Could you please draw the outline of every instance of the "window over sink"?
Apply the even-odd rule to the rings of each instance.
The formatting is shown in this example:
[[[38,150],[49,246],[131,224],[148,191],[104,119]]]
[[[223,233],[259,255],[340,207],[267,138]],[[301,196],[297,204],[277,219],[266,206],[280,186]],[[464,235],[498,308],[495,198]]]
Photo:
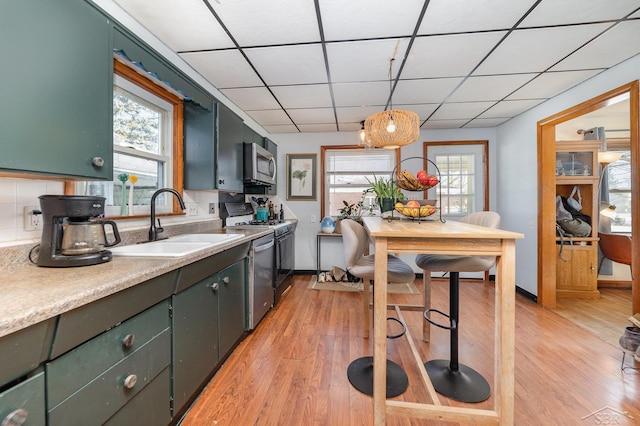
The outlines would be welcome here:
[[[114,61],[113,114],[113,160],[114,168],[112,181],[89,181],[76,183],[76,193],[106,197],[105,215],[110,216],[133,216],[149,214],[150,198],[158,188],[171,187],[182,193],[182,181],[178,177],[182,167],[182,155],[173,155],[182,151],[183,106],[181,99],[118,61]],[[173,197],[166,197],[162,193],[158,198],[156,208],[159,213],[173,213]]]

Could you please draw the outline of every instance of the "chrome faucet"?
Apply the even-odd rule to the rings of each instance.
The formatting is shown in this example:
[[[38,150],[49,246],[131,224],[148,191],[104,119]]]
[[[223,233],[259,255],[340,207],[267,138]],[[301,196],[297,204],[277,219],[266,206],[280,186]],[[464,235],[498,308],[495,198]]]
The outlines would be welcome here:
[[[149,230],[149,241],[155,241],[161,239],[165,239],[168,237],[159,238],[157,235],[164,231],[160,224],[160,220],[158,219],[158,224],[156,227],[156,212],[155,214],[156,199],[159,194],[165,192],[173,193],[178,200],[182,210],[186,210],[186,207],[182,198],[179,193],[175,190],[171,188],[160,188],[152,195],[150,203],[151,212],[150,214],[151,226]]]

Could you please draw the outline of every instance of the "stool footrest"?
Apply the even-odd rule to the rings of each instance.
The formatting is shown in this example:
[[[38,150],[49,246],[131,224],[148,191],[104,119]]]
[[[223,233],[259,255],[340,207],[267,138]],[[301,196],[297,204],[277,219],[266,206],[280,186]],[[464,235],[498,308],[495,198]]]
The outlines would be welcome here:
[[[398,323],[402,326],[402,330],[398,334],[394,335],[387,335],[386,337],[389,339],[396,339],[401,337],[405,334],[407,329],[405,324],[403,322],[396,318],[392,317],[388,317],[387,320],[388,321],[390,320]]]
[[[435,309],[426,309],[423,315],[425,320],[431,324],[440,328],[448,330],[454,330],[457,328],[457,324],[456,320],[451,318],[451,316],[439,310]],[[449,319],[450,323],[449,326],[441,324],[430,318],[429,314],[433,312],[437,313]]]

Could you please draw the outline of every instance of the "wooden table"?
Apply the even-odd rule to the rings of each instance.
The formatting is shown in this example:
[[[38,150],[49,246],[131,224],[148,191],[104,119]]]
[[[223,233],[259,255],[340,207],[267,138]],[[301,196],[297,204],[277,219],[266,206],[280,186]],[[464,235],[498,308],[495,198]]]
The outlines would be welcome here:
[[[385,425],[386,414],[428,419],[440,419],[444,421],[492,423],[511,426],[514,422],[514,366],[515,302],[515,239],[524,238],[522,234],[451,221],[445,223],[435,220],[417,222],[406,220],[384,220],[378,217],[364,217],[364,224],[374,245],[375,265],[374,318],[374,425]],[[424,384],[432,400],[432,404],[386,400],[387,290],[387,256],[388,252],[463,255],[497,255],[495,294],[495,344],[493,392],[495,401],[493,410],[460,407],[442,406],[424,368],[423,363],[410,335],[407,336]]]

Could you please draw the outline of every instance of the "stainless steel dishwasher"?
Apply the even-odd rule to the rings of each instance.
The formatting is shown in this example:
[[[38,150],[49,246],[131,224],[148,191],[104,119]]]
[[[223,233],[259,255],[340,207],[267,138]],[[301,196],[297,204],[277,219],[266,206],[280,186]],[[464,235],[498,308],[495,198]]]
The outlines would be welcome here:
[[[252,242],[250,253],[249,282],[249,329],[253,330],[268,311],[273,306],[274,298],[274,284],[275,274],[274,270],[275,260],[275,251],[274,236],[273,233],[257,239]]]

